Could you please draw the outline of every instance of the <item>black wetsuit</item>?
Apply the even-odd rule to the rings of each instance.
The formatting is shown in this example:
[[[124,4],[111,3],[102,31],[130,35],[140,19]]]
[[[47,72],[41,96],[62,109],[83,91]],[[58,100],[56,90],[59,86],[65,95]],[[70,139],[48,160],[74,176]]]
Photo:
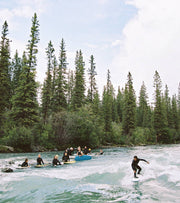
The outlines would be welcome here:
[[[42,165],[43,164],[44,166],[44,163],[41,157],[38,157],[37,160],[37,165]]]
[[[77,152],[78,156],[82,156],[82,155],[81,151],[79,151]]]
[[[60,165],[61,165],[60,161],[57,159],[53,159],[53,166]]]
[[[86,147],[84,150],[84,154],[86,155],[90,152],[89,151]]]
[[[65,156],[65,154],[62,159],[64,162],[68,162],[69,160],[69,155]]]
[[[141,168],[138,164],[140,160],[141,161],[148,162],[146,160],[137,158],[136,162],[133,158],[133,160],[131,165],[133,170],[134,171],[135,171],[134,175],[136,178],[136,172],[138,168],[138,174],[140,174]]]
[[[27,162],[23,162],[21,166],[22,167],[28,167],[28,163]]]
[[[103,155],[104,152],[100,152],[100,155]]]
[[[69,157],[71,155],[73,155],[73,152],[74,150],[69,149],[68,152]]]

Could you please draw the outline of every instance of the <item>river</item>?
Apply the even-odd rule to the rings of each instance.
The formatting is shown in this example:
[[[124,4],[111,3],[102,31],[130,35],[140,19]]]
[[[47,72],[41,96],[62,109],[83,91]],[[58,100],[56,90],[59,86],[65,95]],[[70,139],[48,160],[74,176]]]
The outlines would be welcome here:
[[[32,153],[20,154],[16,153],[6,154],[0,154],[0,167],[2,168],[6,166],[10,160],[16,163],[10,167],[14,169],[14,173],[6,173],[0,172],[0,203],[11,202],[20,202],[39,203],[43,202],[47,203],[56,202],[87,202],[145,202],[149,203],[154,202],[180,202],[180,145],[164,145],[162,146],[152,146],[124,148],[112,148],[104,150],[104,155],[100,156],[93,156],[92,160],[77,162],[72,164],[55,167],[37,168],[31,167],[28,169],[16,169],[17,165],[23,162],[23,161],[27,156],[29,159],[29,163],[34,164],[38,153]],[[138,164],[142,167],[142,173],[139,182],[132,182],[133,176],[131,165],[134,154],[149,161],[149,165],[143,161]],[[45,152],[40,154],[46,163],[51,162],[54,155],[58,153],[61,158],[63,152]]]

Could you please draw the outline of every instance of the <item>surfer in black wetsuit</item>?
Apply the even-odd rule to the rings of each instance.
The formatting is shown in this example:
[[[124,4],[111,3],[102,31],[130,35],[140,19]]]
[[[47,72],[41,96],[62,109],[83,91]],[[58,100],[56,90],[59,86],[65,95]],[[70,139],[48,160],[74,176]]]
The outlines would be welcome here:
[[[140,159],[136,156],[135,155],[131,165],[134,172],[134,178],[139,178],[136,176],[137,168],[138,170],[138,174],[140,174],[141,170],[142,170],[140,166],[138,165],[139,161],[143,161],[149,164],[149,162],[143,159]]]
[[[64,162],[68,162],[69,160],[69,156],[67,152],[65,152],[62,158],[62,159]]]
[[[22,163],[21,167],[28,167],[28,161],[27,157],[23,163]]]
[[[37,160],[37,165],[42,165],[43,164],[44,165],[43,159],[42,159],[40,154],[39,153]]]
[[[54,166],[61,165],[60,161],[58,159],[58,155],[55,155],[52,163],[53,165]]]

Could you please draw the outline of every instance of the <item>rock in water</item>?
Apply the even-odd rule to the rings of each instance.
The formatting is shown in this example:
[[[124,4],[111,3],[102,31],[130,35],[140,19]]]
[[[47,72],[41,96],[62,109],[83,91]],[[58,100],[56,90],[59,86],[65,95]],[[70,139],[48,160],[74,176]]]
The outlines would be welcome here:
[[[13,172],[13,169],[9,168],[4,168],[3,167],[2,172],[4,172],[8,173]]]

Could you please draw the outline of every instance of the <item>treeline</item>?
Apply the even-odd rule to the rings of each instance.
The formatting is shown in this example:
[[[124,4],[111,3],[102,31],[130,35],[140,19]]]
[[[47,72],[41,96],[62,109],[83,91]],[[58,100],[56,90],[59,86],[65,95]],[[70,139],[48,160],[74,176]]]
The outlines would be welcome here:
[[[154,103],[150,106],[145,84],[143,81],[140,91],[139,97],[137,99],[133,86],[133,80],[130,71],[127,77],[127,81],[124,87],[118,89],[117,94],[115,94],[115,90],[111,81],[110,71],[107,72],[107,82],[104,88],[103,93],[100,97],[96,81],[96,63],[93,55],[91,55],[86,70],[82,51],[77,50],[75,60],[75,71],[67,68],[68,64],[64,39],[60,43],[59,54],[57,59],[52,41],[49,41],[46,49],[47,61],[47,68],[46,77],[42,86],[35,81],[36,73],[37,59],[39,36],[39,22],[36,14],[34,14],[29,38],[26,49],[21,57],[16,50],[15,56],[11,59],[10,52],[10,40],[8,37],[8,25],[6,21],[3,25],[0,46],[0,140],[1,144],[9,145],[23,151],[31,151],[34,146],[42,146],[48,149],[56,148],[60,149],[65,146],[87,145],[91,147],[96,147],[100,145],[131,145],[163,143],[176,143],[180,141],[180,84],[178,88],[178,94],[170,97],[167,85],[165,87],[165,91],[163,92],[161,79],[157,70],[154,75]],[[41,90],[41,100],[38,102],[38,91]],[[88,81],[86,81],[85,76],[86,71],[88,72]]]

